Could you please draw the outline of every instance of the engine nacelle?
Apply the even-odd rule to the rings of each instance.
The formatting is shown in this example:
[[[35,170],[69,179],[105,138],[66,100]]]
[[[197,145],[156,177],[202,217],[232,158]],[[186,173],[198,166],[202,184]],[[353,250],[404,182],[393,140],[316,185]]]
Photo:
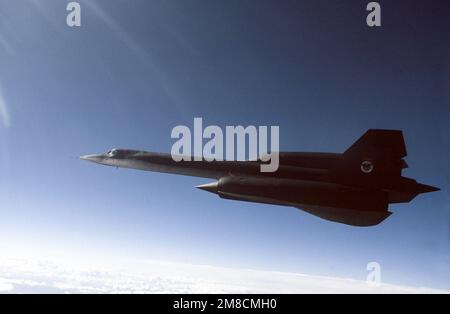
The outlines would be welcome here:
[[[200,186],[198,188],[217,194],[222,198],[226,199],[292,206],[306,205],[327,206],[359,210],[386,210],[387,206],[387,194],[382,192],[352,188],[346,186],[333,183],[313,181],[306,181],[287,179],[265,178],[243,177],[227,176],[215,182]]]

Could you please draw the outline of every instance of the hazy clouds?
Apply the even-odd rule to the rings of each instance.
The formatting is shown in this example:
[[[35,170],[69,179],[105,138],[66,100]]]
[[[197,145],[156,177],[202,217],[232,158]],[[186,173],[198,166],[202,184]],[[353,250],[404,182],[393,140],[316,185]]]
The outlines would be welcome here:
[[[365,281],[328,277],[314,276],[290,273],[224,268],[211,266],[204,266],[151,261],[136,261],[123,263],[115,265],[94,265],[67,263],[60,261],[55,261],[28,259],[5,259],[0,259],[0,293],[399,293],[432,293],[447,292],[427,288],[407,287],[385,284],[378,287],[369,287]]]

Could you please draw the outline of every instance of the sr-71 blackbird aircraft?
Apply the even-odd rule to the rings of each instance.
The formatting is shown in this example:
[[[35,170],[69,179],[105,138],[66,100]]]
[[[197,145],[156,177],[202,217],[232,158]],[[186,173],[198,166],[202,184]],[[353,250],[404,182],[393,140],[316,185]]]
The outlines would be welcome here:
[[[198,186],[197,188],[214,193],[225,199],[246,201],[295,207],[327,220],[355,226],[371,226],[379,224],[392,214],[388,209],[389,203],[402,203],[409,202],[419,194],[436,191],[438,188],[418,183],[414,180],[402,176],[402,170],[408,167],[403,159],[407,154],[402,132],[397,130],[377,130],[373,129],[368,131],[343,153],[323,153],[279,152],[279,168],[275,173],[260,172],[261,161],[174,161],[171,155],[124,149],[114,149],[105,154],[81,156],[82,159],[110,166],[216,179],[214,182]]]

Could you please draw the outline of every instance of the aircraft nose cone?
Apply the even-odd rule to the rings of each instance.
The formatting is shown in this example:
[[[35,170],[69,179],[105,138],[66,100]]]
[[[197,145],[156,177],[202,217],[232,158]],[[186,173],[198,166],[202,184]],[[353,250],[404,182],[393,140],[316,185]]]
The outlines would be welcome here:
[[[89,161],[94,162],[100,162],[102,160],[102,156],[101,155],[97,155],[93,154],[95,155],[88,155],[80,156],[80,159]]]
[[[217,193],[218,187],[218,182],[214,182],[205,184],[201,185],[195,187],[197,188],[208,192],[214,193]]]

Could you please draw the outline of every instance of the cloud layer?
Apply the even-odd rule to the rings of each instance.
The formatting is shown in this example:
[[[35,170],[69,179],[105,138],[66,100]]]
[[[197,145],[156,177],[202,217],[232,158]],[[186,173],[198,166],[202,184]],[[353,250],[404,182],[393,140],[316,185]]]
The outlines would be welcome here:
[[[76,264],[59,261],[16,259],[0,259],[0,293],[435,293],[448,292],[425,288],[407,287],[383,284],[379,287],[370,287],[365,281],[327,277],[312,276],[299,274],[224,268],[148,261],[141,262],[137,261],[113,265],[100,265]]]

